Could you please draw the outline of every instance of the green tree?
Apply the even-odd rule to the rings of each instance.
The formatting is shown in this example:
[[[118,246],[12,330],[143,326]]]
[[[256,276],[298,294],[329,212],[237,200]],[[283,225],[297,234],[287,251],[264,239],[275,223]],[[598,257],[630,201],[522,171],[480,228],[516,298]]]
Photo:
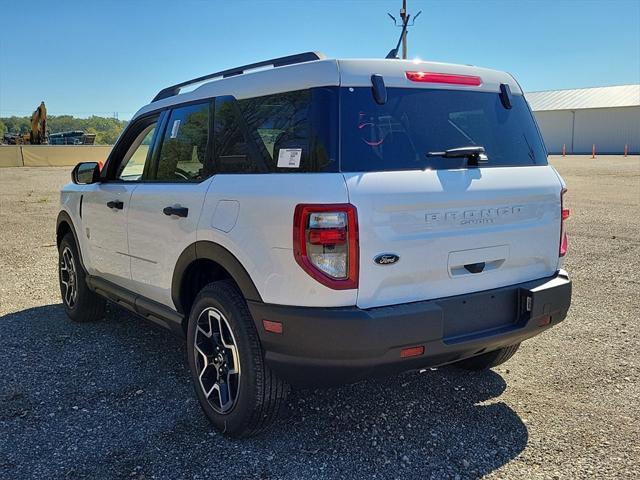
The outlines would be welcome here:
[[[76,130],[80,130],[90,133],[96,133],[96,144],[113,144],[116,140],[128,122],[112,118],[106,117],[92,116],[88,118],[78,118],[68,115],[49,115],[47,119],[47,129],[49,134]],[[0,118],[1,125],[3,125],[7,133],[25,133],[30,131],[30,117],[14,117]]]

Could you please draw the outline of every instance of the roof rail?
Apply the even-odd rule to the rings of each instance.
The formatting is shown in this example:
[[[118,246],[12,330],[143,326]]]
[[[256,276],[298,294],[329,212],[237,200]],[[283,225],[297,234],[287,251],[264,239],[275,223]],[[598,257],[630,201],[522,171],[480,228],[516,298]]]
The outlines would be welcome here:
[[[205,81],[211,79],[220,77],[224,78],[243,74],[245,71],[266,66],[278,67],[322,59],[326,57],[321,52],[305,52],[297,54],[276,58],[264,61],[246,65],[225,70],[206,75],[174,85],[163,89],[155,96],[152,102],[171,97],[179,94],[181,89],[187,86]]]

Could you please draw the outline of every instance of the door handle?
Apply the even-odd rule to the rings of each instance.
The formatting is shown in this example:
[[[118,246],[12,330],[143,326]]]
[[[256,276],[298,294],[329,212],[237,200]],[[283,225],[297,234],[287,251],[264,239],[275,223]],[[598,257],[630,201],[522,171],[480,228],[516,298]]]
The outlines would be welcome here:
[[[485,269],[486,263],[484,262],[479,262],[477,263],[468,264],[464,265],[464,267],[467,271],[473,274],[480,273]]]
[[[176,207],[168,206],[163,209],[163,213],[168,216],[170,216],[174,215],[180,217],[187,217],[188,215],[188,208],[184,207]]]
[[[112,209],[117,209],[122,210],[124,206],[124,204],[122,201],[118,200],[114,201],[111,201],[107,202],[106,206]]]

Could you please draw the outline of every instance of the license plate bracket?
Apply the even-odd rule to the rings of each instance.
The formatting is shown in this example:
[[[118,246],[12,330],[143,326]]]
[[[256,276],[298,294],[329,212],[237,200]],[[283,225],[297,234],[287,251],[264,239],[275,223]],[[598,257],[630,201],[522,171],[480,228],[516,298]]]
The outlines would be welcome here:
[[[444,314],[444,339],[477,334],[481,332],[515,325],[522,320],[520,289],[510,289],[451,298],[441,303]]]

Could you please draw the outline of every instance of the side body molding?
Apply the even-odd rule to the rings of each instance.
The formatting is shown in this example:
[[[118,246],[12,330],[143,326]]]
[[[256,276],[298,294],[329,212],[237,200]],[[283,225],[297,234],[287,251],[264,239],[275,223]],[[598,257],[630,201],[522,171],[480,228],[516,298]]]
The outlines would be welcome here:
[[[185,249],[180,256],[176,264],[172,278],[171,295],[175,306],[178,312],[183,313],[184,311],[180,299],[180,290],[184,275],[188,268],[195,260],[202,259],[206,259],[215,262],[225,269],[236,283],[247,300],[258,302],[262,302],[262,299],[255,285],[243,265],[238,261],[234,255],[225,248],[215,243],[207,241],[196,241]]]

